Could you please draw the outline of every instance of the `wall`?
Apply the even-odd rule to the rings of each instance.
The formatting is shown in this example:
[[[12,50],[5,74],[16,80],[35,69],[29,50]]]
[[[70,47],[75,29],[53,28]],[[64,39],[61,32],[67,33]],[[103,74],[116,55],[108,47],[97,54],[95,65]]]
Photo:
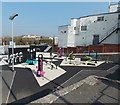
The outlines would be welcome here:
[[[5,53],[4,46],[1,45],[0,48],[0,54],[4,54]]]
[[[120,52],[119,50],[120,48],[120,44],[105,44],[103,45],[104,51],[102,52]]]
[[[68,32],[69,28],[68,30],[69,26],[60,26],[58,29],[58,39],[59,37],[58,42],[58,46],[61,47],[67,47],[68,37]],[[63,32],[67,31],[66,32],[66,33]]]
[[[120,44],[120,37],[119,39],[120,35],[120,29],[118,30],[115,31],[115,32],[102,42],[102,44],[108,43],[115,44]]]
[[[88,51],[88,46],[77,46],[77,53],[83,53],[84,51]]]
[[[84,46],[70,47],[64,48],[64,52],[67,53],[69,53],[73,51],[75,53],[83,53],[84,51],[88,51],[92,52],[94,49],[94,52],[103,53],[117,52],[120,52],[120,44],[103,44],[99,45],[94,45]],[[58,47],[57,47],[53,49],[55,50],[54,51],[56,51],[57,48],[58,50]]]
[[[112,29],[111,28],[115,26],[118,22],[118,13],[114,13],[115,14],[98,15],[100,16],[104,16],[104,21],[97,21],[97,17],[99,16],[93,16],[81,18],[77,21],[80,21],[79,29],[82,27],[80,26],[87,26],[87,31],[83,31],[79,30],[79,34],[79,35],[74,36],[76,37],[75,40],[76,44],[74,45],[79,46],[85,46],[93,44],[93,35],[99,35],[99,41],[103,40],[102,39],[107,33],[108,32]],[[116,37],[115,36],[113,41],[112,39],[108,39],[106,43],[111,43],[111,40],[112,40],[112,44],[116,44],[116,40],[119,38]]]
[[[67,26],[63,26],[58,28],[59,40],[59,45],[57,46],[62,47],[68,47],[85,46],[92,45],[93,43],[93,39],[94,37],[92,36],[96,35],[99,35],[99,42],[107,35],[110,33],[113,28],[118,22],[118,14],[120,14],[120,13],[107,13],[109,14],[105,13],[107,14],[102,14],[89,16],[83,17],[76,19],[71,19],[71,25]],[[120,34],[119,32],[117,33],[115,32],[103,42],[101,43],[103,43],[120,44],[120,41],[118,39],[118,35]],[[104,16],[104,21],[97,21],[97,17],[102,17],[100,16]],[[87,26],[87,31],[81,31],[81,26]],[[66,33],[61,33],[61,31],[63,31],[65,30],[68,32]],[[73,28],[77,27],[76,28],[76,29]]]
[[[105,46],[101,45],[89,45],[88,47],[88,51],[92,52],[93,49],[95,51],[93,52],[103,53],[104,52],[104,48],[103,47]]]
[[[69,29],[68,38],[67,48],[68,47],[75,47],[75,38],[76,30],[73,28],[75,28],[77,23],[77,19],[71,19],[71,25]]]

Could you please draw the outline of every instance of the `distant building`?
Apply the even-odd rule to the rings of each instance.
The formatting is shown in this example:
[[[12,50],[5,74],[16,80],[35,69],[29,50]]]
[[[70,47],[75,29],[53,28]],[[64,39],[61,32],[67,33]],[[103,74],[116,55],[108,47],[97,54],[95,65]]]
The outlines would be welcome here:
[[[22,38],[34,38],[43,39],[41,38],[45,39],[49,39],[51,37],[40,35],[23,35]]]
[[[2,38],[0,38],[0,45],[2,45]]]
[[[94,45],[106,43],[115,44],[120,44],[120,38],[117,37],[120,37],[120,3],[116,4],[111,4],[109,7],[109,12],[107,13],[95,14],[87,16],[85,16],[78,18],[72,18],[71,20],[71,24],[69,25],[59,26],[58,29],[58,40],[59,38],[58,46],[61,47],[70,47],[83,46]]]
[[[54,45],[58,45],[58,37],[54,37]]]

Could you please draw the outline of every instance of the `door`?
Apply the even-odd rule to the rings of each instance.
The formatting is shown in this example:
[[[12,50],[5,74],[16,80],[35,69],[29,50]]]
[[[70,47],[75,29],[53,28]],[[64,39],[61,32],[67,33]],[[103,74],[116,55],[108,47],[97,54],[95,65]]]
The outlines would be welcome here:
[[[93,45],[95,45],[99,44],[99,35],[93,35]]]

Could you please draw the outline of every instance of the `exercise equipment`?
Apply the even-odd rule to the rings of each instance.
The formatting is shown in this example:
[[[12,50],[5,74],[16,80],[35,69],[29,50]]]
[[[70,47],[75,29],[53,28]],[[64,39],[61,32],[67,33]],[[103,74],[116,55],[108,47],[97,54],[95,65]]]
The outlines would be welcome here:
[[[60,57],[61,57],[63,52],[61,48],[57,51],[57,56]]]
[[[51,69],[52,71],[54,67],[55,68],[51,63],[53,62],[53,58],[54,60],[56,56],[57,58],[57,55],[52,56],[54,57],[48,58],[43,58],[43,60],[47,65],[49,63],[51,67]],[[50,61],[46,60],[49,59],[50,59]],[[56,64],[56,68],[57,70],[57,66]]]
[[[70,60],[69,64],[71,64],[71,60],[75,60],[75,56],[73,54],[73,50],[68,56],[69,61]]]
[[[12,60],[13,56],[12,53],[9,57],[8,62],[8,64],[12,64]]]
[[[18,52],[20,53],[16,52],[18,53],[11,55],[13,54],[10,55],[8,60],[8,64],[12,64],[14,58],[14,63],[21,63],[22,62],[23,54],[22,52]]]
[[[19,52],[19,56],[18,54],[19,58],[19,62],[21,63],[22,62],[23,54],[22,52]]]
[[[18,59],[19,57],[19,53],[16,53],[15,56],[15,62],[16,64],[19,60]]]
[[[37,72],[37,76],[41,76],[39,77],[44,76],[45,72],[43,70],[43,56],[44,55],[40,54],[38,56],[38,67],[36,68],[38,68]]]
[[[31,48],[27,49],[27,50],[29,53],[29,57],[26,61],[26,63],[29,63],[27,64],[32,65],[36,63],[38,61],[35,59],[33,59],[33,55],[35,51],[34,47],[33,49]]]
[[[73,55],[73,51],[68,55],[68,59],[73,60],[75,59],[75,56]]]
[[[81,59],[84,60],[85,60],[85,65],[89,65],[87,64],[91,63],[91,61],[95,58],[97,53],[94,52],[94,50],[92,50],[93,52],[86,51],[82,52],[85,53],[84,58]],[[89,56],[92,54],[93,54],[93,56]],[[89,55],[85,54],[88,53],[89,53]],[[97,63],[96,60],[95,63]]]

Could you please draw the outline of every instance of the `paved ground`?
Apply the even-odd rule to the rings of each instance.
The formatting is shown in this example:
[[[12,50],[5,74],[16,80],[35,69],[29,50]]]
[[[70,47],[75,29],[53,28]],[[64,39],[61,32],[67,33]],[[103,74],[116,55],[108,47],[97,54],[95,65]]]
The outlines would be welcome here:
[[[120,84],[114,83],[112,83],[108,81],[99,81],[98,83],[93,86],[91,86],[87,84],[84,83],[83,85],[69,93],[65,95],[60,97],[55,101],[52,103],[66,103],[66,105],[68,104],[71,105],[75,103],[80,103],[78,104],[82,103],[80,104],[87,103],[91,104],[93,103],[97,103],[101,105],[110,104],[110,105],[112,104],[116,104],[118,105],[119,101],[120,102],[119,98],[120,88]]]
[[[52,105],[58,103],[62,103],[64,105],[73,105],[78,103],[79,104],[86,104],[90,105],[94,103],[94,104],[98,103],[100,103],[96,105],[103,105],[106,103],[111,105],[116,103],[118,105],[119,100],[120,102],[119,96],[120,88],[120,84],[117,82],[110,79],[100,79],[99,76],[91,75],[84,79],[65,88],[54,92],[44,97],[34,101],[31,103],[40,103],[42,104],[47,103],[51,104],[52,102]]]
[[[76,66],[78,67],[70,66],[60,66],[60,67],[66,71],[66,73],[57,78],[52,81],[51,81],[45,85],[40,87],[31,70],[26,68],[20,68],[16,67],[14,72],[6,65],[2,66],[2,75],[1,75],[3,83],[3,103],[7,102],[9,103],[13,102],[14,103],[24,103],[26,104],[33,101],[43,97],[51,92],[52,92],[58,89],[62,89],[71,85],[72,84],[77,82],[89,76],[89,75],[93,75],[93,74],[101,76],[105,76],[112,72],[114,72],[116,68],[117,64],[109,63],[105,63],[97,67],[86,67]],[[61,59],[58,61],[53,61],[54,64],[59,66],[61,62],[62,61]],[[9,91],[10,90],[12,91]]]

